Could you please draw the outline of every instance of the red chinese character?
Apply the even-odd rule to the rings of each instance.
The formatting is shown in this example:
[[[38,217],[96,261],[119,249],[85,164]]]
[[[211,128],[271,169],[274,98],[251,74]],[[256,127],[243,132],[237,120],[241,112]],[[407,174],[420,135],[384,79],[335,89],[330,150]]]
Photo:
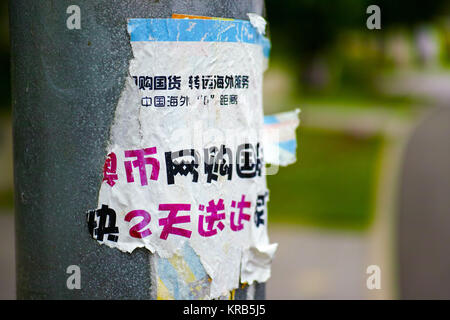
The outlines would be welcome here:
[[[127,179],[127,183],[134,182],[133,168],[139,168],[139,172],[141,184],[143,186],[148,184],[147,174],[146,169],[146,165],[150,164],[152,165],[151,180],[157,180],[159,175],[160,165],[159,161],[155,158],[145,156],[156,154],[156,147],[149,148],[136,150],[129,150],[125,151],[125,157],[136,157],[137,159],[133,161],[126,161],[124,162]]]
[[[149,228],[145,229],[144,228],[150,223],[151,219],[151,216],[147,211],[143,210],[133,210],[126,215],[124,219],[128,222],[131,222],[132,219],[136,217],[143,217],[142,221],[131,227],[129,233],[131,237],[138,238],[144,238],[151,235],[152,233]]]
[[[160,238],[166,240],[169,234],[173,234],[185,237],[190,238],[192,232],[188,230],[172,226],[175,224],[184,223],[190,222],[190,215],[184,216],[177,216],[178,211],[190,211],[191,205],[189,204],[159,204],[159,210],[164,211],[169,211],[169,214],[167,218],[159,218],[159,226],[164,226],[160,236]]]
[[[242,220],[249,221],[250,219],[250,215],[244,213],[244,208],[250,208],[251,206],[251,202],[245,201],[245,195],[242,195],[241,201],[237,203],[237,208],[239,209],[238,222],[239,223],[235,224],[235,213],[233,210],[231,213],[230,222],[230,226],[233,231],[237,231],[242,230],[244,226],[242,222]],[[232,201],[231,207],[236,208],[236,201]]]
[[[199,215],[199,219],[198,230],[199,234],[204,237],[209,237],[217,234],[217,229],[214,228],[214,223],[219,220],[217,227],[222,231],[224,228],[224,224],[220,220],[225,219],[225,213],[218,213],[219,211],[223,211],[224,209],[223,199],[219,199],[217,206],[214,202],[214,200],[209,201],[209,204],[206,211],[211,214],[204,218],[204,215]],[[204,206],[200,205],[198,210],[204,211]],[[206,221],[207,225],[206,231],[204,229],[204,220]]]
[[[103,168],[103,181],[107,181],[107,182],[112,188],[115,184],[114,180],[118,180],[118,176],[116,172],[117,168],[117,159],[116,154],[112,152],[108,154],[108,155]]]

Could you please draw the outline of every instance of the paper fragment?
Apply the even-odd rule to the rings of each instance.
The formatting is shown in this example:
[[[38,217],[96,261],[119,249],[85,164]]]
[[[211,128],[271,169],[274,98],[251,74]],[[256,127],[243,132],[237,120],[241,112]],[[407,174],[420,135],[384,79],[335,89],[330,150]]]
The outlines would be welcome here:
[[[301,111],[297,108],[296,110],[272,115],[268,115],[264,117],[264,133],[263,143],[265,151],[264,155],[266,163],[277,165],[286,166],[296,162],[296,153],[297,147],[296,134],[296,130],[300,122],[298,115]]]

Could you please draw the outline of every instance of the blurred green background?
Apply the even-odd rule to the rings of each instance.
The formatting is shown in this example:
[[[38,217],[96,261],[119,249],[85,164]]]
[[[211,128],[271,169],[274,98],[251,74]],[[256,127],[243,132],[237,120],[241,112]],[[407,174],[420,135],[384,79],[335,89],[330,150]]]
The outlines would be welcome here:
[[[399,122],[399,126],[405,122],[414,122],[426,106],[431,104],[427,95],[416,95],[412,92],[395,90],[396,83],[401,83],[411,72],[430,74],[441,73],[450,63],[450,1],[382,1],[348,0],[331,1],[291,0],[280,2],[268,0],[266,4],[272,47],[270,66],[265,78],[265,114],[299,107],[302,111],[300,117],[302,122],[298,131],[298,162],[294,165],[280,169],[277,175],[268,177],[271,194],[269,205],[270,218],[272,222],[357,230],[366,230],[374,218],[377,184],[382,183],[379,178],[379,163],[385,149],[387,121]],[[382,30],[368,30],[365,25],[367,20],[366,8],[373,3],[382,7]],[[393,90],[386,90],[383,84],[392,84]]]
[[[11,211],[13,207],[13,183],[12,160],[12,148],[11,117],[11,107],[10,66],[9,43],[9,26],[7,1],[1,1],[0,8],[0,214]]]

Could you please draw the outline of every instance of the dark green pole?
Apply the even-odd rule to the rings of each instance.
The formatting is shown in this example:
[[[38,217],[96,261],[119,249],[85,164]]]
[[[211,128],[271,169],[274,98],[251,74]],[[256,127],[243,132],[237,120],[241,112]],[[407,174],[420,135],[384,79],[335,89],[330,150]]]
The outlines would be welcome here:
[[[135,250],[131,255],[99,245],[87,236],[81,237],[87,232],[84,212],[97,206],[97,197],[102,179],[101,175],[109,132],[120,93],[127,74],[131,51],[127,29],[127,18],[168,18],[174,13],[246,19],[248,11],[263,15],[264,5],[263,0],[57,0],[50,1],[10,0],[10,10],[12,67],[16,235],[17,295],[19,299],[152,299],[150,260],[152,255],[144,250]],[[81,290],[69,290],[65,284],[69,276],[66,272],[69,265],[78,265],[81,271]],[[69,29],[67,8],[73,4],[80,8],[81,20],[80,29]],[[256,286],[255,298],[264,298],[264,284]],[[244,289],[236,293],[236,299],[244,299],[248,296]]]

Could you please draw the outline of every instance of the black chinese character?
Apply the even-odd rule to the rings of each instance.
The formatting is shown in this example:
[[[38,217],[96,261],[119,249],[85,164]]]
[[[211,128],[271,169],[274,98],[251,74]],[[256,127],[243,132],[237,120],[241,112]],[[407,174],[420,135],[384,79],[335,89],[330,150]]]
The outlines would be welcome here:
[[[224,76],[217,75],[216,78],[216,85],[217,89],[224,89]]]
[[[243,77],[242,75],[242,88],[247,89],[249,86],[249,76],[244,75]]]
[[[234,87],[234,83],[233,76],[226,76],[225,79],[225,88],[232,88]]]
[[[181,76],[169,76],[168,79],[168,90],[173,90],[175,89],[180,90],[181,88]]]
[[[202,89],[213,89],[213,83],[212,76],[210,75],[203,75],[202,78]]]
[[[268,192],[264,193],[266,194],[261,195],[257,195],[256,207],[255,210],[254,221],[256,225],[256,227],[259,227],[260,225],[264,225],[265,221],[263,215],[264,217],[266,198],[267,200],[268,194]]]
[[[169,96],[168,99],[168,105],[172,107],[174,107],[178,106],[178,96]]]
[[[167,77],[163,76],[155,76],[154,79],[154,90],[166,90],[167,88]]]
[[[179,103],[180,106],[188,106],[189,98],[188,96],[180,96]]]
[[[165,107],[165,97],[163,96],[155,96],[154,99],[154,106],[157,107]]]
[[[228,105],[229,96],[227,95],[221,95],[220,98],[220,105]]]
[[[91,236],[95,239],[99,241],[104,241],[104,235],[108,235],[107,240],[115,242],[119,241],[118,240],[118,235],[113,235],[119,233],[119,229],[116,225],[116,212],[110,208],[106,205],[102,205],[100,209],[88,211],[87,215],[88,229]],[[99,218],[98,223],[96,218]]]
[[[190,89],[195,89],[193,88],[199,89],[200,87],[200,77],[198,76],[190,76],[189,79],[189,85]]]
[[[198,179],[198,173],[197,169],[199,165],[199,156],[198,152],[193,149],[188,149],[184,150],[181,150],[177,152],[166,152],[165,155],[167,179],[169,185],[175,183],[174,178],[177,174],[184,176],[186,176],[191,173],[193,177],[192,181],[197,183]],[[191,157],[190,160],[183,159],[179,161],[174,161],[175,158]]]
[[[141,105],[145,107],[153,106],[152,105],[152,98],[150,97],[143,97],[141,100]]]
[[[204,164],[205,172],[207,175],[207,183],[211,183],[212,179],[213,180],[217,181],[219,173],[222,176],[227,176],[228,180],[232,180],[232,153],[230,149],[222,145],[219,150],[217,147],[204,148],[204,154],[205,162]],[[226,158],[228,158],[228,164]]]
[[[262,162],[260,156],[260,147],[258,142],[255,149],[253,144],[246,143],[239,145],[237,150],[236,159],[237,175],[241,178],[252,178],[256,176],[256,175],[261,176]]]
[[[235,88],[236,88],[240,89],[242,85],[241,75],[240,77],[240,75],[236,75],[234,79],[235,79]]]
[[[133,76],[136,86],[138,86],[140,90],[145,90],[146,88],[150,90],[152,89],[152,78],[148,76],[142,76],[136,77],[138,76]]]

